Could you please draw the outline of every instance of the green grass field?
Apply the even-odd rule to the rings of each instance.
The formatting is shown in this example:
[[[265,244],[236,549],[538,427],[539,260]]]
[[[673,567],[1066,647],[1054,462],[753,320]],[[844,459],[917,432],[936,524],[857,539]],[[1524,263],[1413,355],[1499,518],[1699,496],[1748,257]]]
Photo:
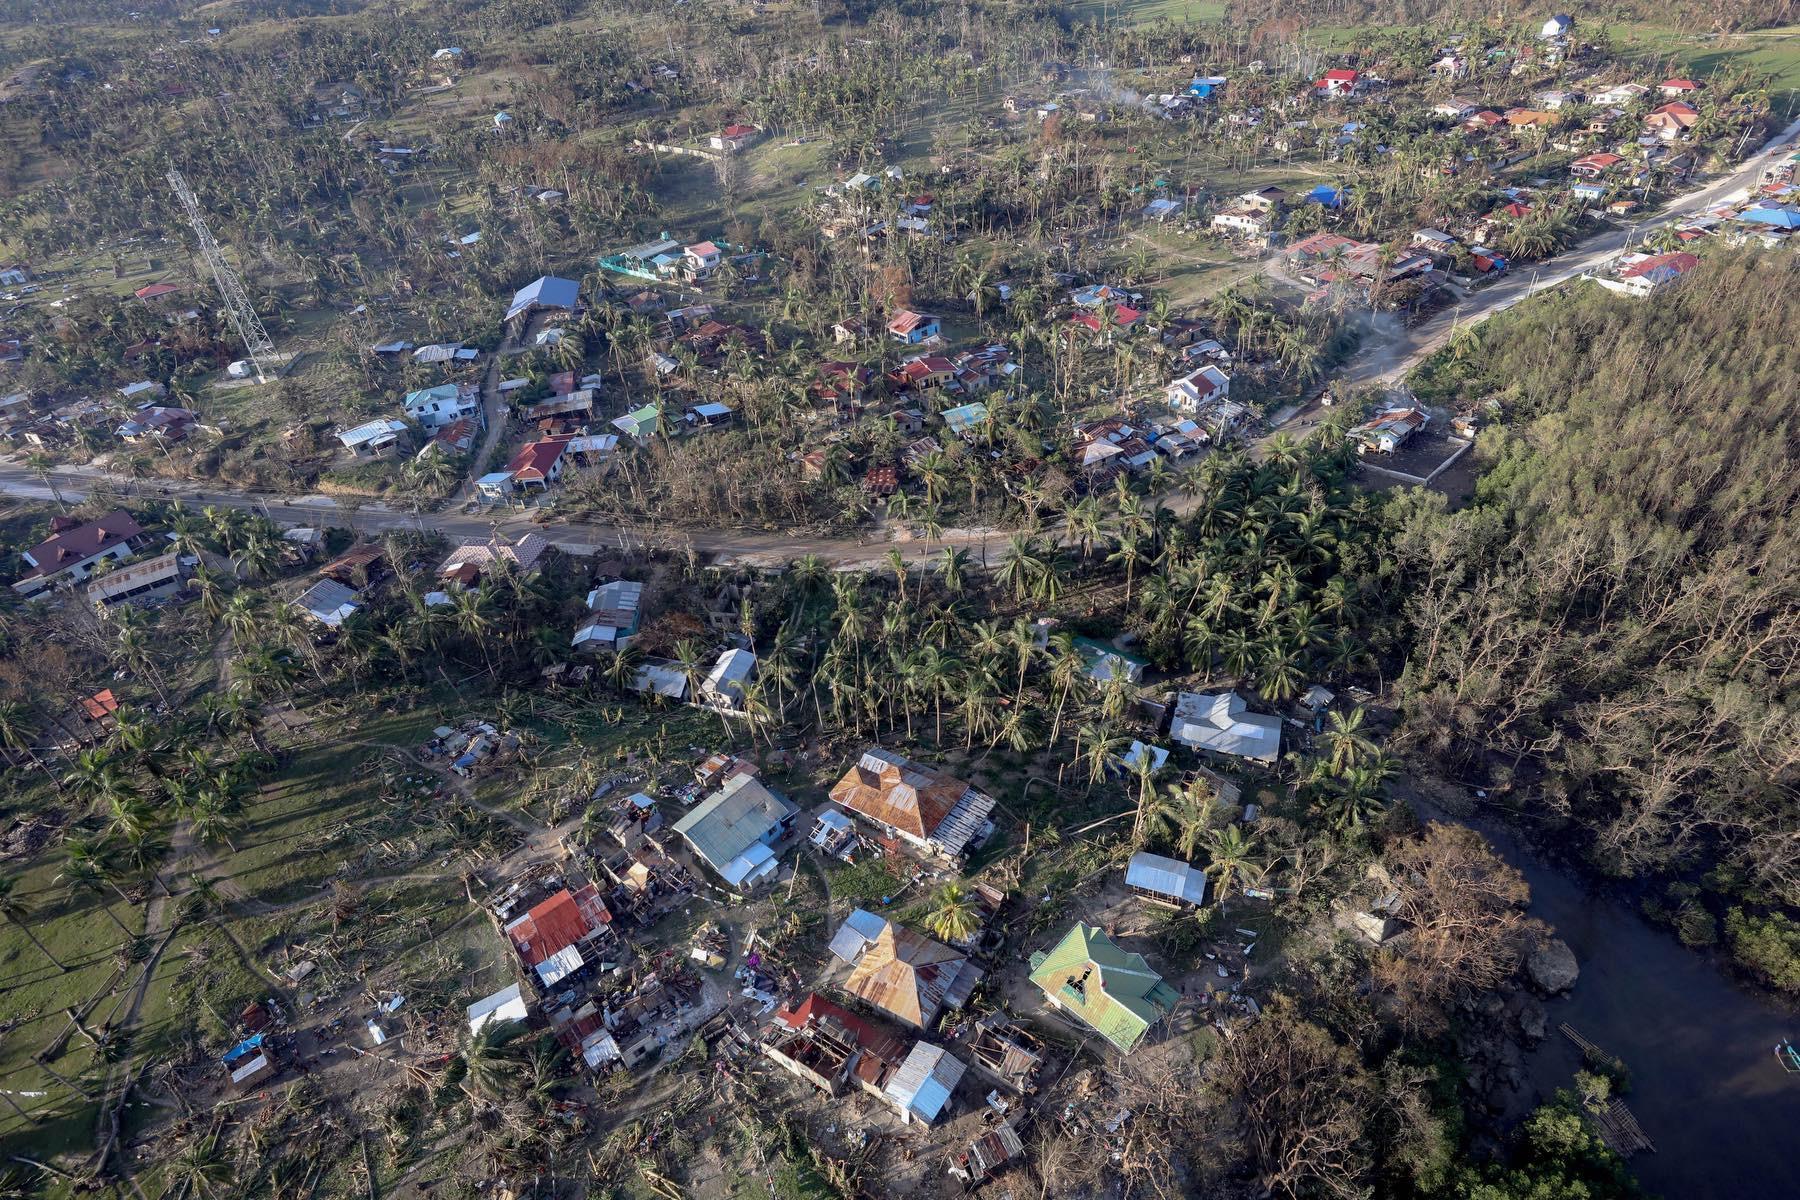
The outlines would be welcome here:
[[[1218,21],[1224,17],[1225,5],[1222,0],[1079,0],[1067,7],[1071,16],[1078,21],[1097,21],[1103,24],[1122,25],[1142,25],[1165,19],[1178,24]]]
[[[1736,68],[1767,75],[1770,79],[1771,100],[1776,112],[1792,117],[1800,114],[1800,25],[1736,35],[1690,35],[1659,27],[1638,25],[1625,25],[1612,28],[1613,37],[1627,50],[1655,60],[1668,59],[1681,63],[1690,72],[1701,77]]]

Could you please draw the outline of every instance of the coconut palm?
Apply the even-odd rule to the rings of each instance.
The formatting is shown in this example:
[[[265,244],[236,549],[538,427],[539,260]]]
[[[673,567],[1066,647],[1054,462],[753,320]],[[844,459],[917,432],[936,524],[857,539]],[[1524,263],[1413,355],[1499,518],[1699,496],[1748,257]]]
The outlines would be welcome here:
[[[0,745],[8,762],[13,762],[13,753],[23,753],[29,762],[60,791],[64,786],[63,782],[36,753],[35,744],[38,734],[38,727],[30,707],[19,701],[0,702]]]
[[[1261,878],[1267,869],[1260,859],[1256,839],[1252,836],[1246,836],[1241,826],[1234,823],[1224,828],[1206,831],[1206,843],[1215,879],[1215,895],[1220,902],[1224,902],[1238,885]]]
[[[0,876],[0,918],[20,930],[45,958],[60,970],[67,971],[67,967],[58,960],[39,939],[30,927],[29,922],[34,912],[34,906],[17,891],[17,878],[10,876]]]
[[[1375,756],[1378,752],[1376,744],[1363,732],[1366,711],[1358,705],[1347,714],[1339,711],[1330,712],[1326,727],[1319,734],[1328,751],[1328,761],[1333,774],[1340,774],[1356,766],[1366,758]]]
[[[101,910],[107,915],[127,938],[134,936],[131,932],[111,909],[110,903],[101,898],[110,885],[105,873],[97,862],[87,859],[72,859],[68,860],[56,877],[56,881],[62,884],[71,896],[83,894],[95,897]]]
[[[185,1191],[194,1195],[209,1196],[230,1188],[236,1173],[230,1156],[217,1131],[198,1138],[167,1162],[171,1193]]]
[[[939,571],[946,591],[953,595],[959,595],[964,591],[970,555],[968,551],[951,547],[944,547],[939,566]]]
[[[939,938],[952,944],[967,942],[980,928],[980,910],[974,895],[955,881],[944,885],[937,893],[931,909],[924,919],[926,927]]]
[[[471,1037],[463,1052],[466,1071],[462,1084],[464,1091],[472,1098],[490,1100],[506,1093],[519,1069],[520,1061],[514,1042],[526,1031],[526,1026],[520,1021],[490,1021]]]

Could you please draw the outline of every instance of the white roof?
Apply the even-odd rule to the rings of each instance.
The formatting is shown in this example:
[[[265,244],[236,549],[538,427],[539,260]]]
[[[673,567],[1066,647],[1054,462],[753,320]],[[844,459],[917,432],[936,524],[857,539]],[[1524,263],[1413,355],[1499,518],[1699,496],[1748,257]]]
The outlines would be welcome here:
[[[1269,763],[1278,759],[1282,724],[1277,716],[1248,712],[1246,701],[1233,691],[1209,694],[1180,693],[1169,733],[1174,739],[1190,746]]]
[[[326,626],[335,628],[359,609],[355,601],[357,592],[334,579],[320,579],[294,600],[294,606]]]
[[[947,1109],[953,1092],[966,1069],[966,1065],[943,1048],[921,1041],[914,1046],[884,1090],[884,1095],[900,1109],[929,1124]]]
[[[581,968],[585,962],[578,945],[570,945],[540,962],[535,968],[541,982],[546,987],[551,987]]]
[[[407,430],[405,423],[396,419],[387,418],[373,420],[339,433],[338,438],[343,445],[351,449],[385,439],[390,439]]]
[[[772,848],[760,842],[754,844],[720,870],[721,877],[730,885],[734,887],[756,882],[773,874],[777,868],[776,856]]]
[[[515,983],[468,1006],[466,1011],[471,1034],[477,1034],[490,1022],[524,1021],[528,1016],[529,1010],[518,983]]]
[[[744,691],[743,685],[748,679],[756,664],[756,658],[751,652],[738,648],[731,648],[722,653],[705,681],[706,689],[716,694],[730,696],[735,699],[741,699]]]
[[[1139,764],[1139,760],[1146,754],[1150,755],[1152,768],[1158,770],[1162,769],[1167,762],[1170,752],[1165,748],[1133,740],[1127,752],[1119,757],[1119,761],[1128,769],[1135,771]]]
[[[634,690],[647,691],[678,701],[684,697],[687,689],[687,681],[684,672],[676,666],[646,663],[638,667],[633,682]]]
[[[1127,886],[1139,888],[1195,905],[1204,904],[1207,879],[1204,872],[1187,863],[1157,855],[1140,852],[1133,855],[1129,862],[1126,877]]]
[[[871,943],[877,940],[889,923],[886,919],[870,911],[856,908],[845,920],[834,934],[829,945],[830,954],[853,965]]]

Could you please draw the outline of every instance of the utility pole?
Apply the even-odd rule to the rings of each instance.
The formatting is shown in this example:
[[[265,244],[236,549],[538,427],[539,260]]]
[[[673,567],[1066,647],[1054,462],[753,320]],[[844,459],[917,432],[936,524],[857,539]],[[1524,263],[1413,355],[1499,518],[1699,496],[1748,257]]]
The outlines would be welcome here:
[[[255,312],[240,278],[224,257],[206,222],[195,195],[180,172],[171,166],[166,177],[184,211],[214,278],[232,326],[242,341],[259,383],[268,383],[263,360],[273,360],[275,345]]]

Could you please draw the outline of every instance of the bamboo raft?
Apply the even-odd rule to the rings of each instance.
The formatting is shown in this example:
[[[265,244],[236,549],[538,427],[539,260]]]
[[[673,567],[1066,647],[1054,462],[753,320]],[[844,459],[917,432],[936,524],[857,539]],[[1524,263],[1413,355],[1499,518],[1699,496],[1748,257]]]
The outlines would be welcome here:
[[[1635,1117],[1622,1100],[1614,1099],[1603,1112],[1590,1114],[1603,1139],[1619,1156],[1627,1158],[1640,1151],[1656,1152],[1655,1146],[1642,1130]]]
[[[1657,1152],[1654,1144],[1643,1131],[1637,1120],[1623,1101],[1615,1097],[1603,1111],[1588,1114],[1607,1145],[1622,1157],[1628,1158],[1639,1151]],[[1565,1022],[1558,1027],[1561,1033],[1593,1060],[1604,1060],[1611,1057]]]

